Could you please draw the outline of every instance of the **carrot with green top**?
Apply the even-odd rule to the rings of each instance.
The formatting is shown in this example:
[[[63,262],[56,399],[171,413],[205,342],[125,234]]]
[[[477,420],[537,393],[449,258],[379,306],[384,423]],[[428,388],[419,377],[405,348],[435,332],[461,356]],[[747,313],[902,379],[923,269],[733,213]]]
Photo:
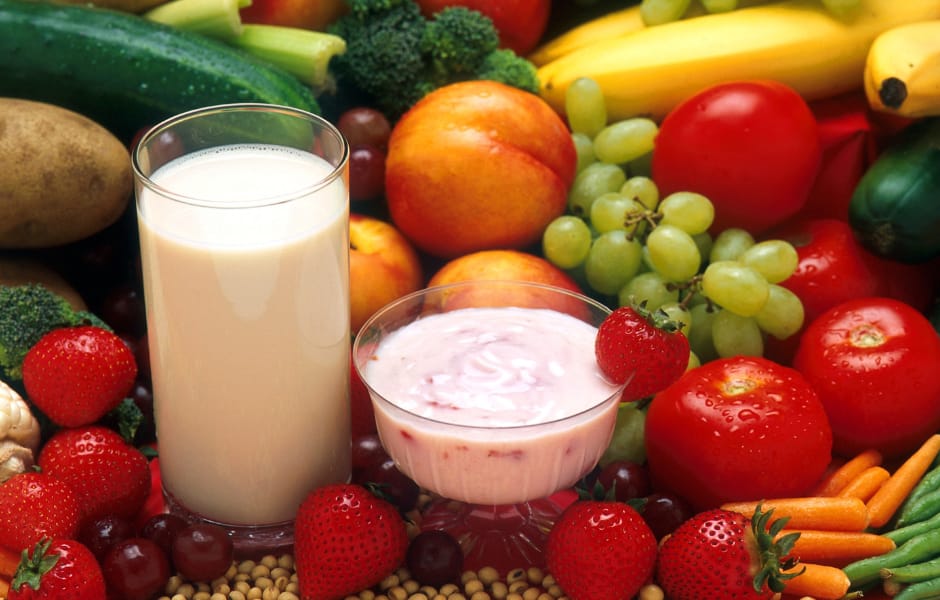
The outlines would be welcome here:
[[[858,454],[826,475],[821,481],[812,495],[817,496],[834,496],[844,489],[847,484],[868,468],[881,465],[883,458],[880,452],[874,449],[868,449]]]
[[[864,470],[851,480],[838,492],[837,496],[858,498],[863,501],[869,500],[876,492],[890,477],[890,472],[882,466],[872,466]]]
[[[786,527],[790,529],[806,529],[861,532],[867,528],[869,520],[866,504],[858,498],[834,496],[808,496],[802,497],[771,499],[760,501],[731,502],[723,504],[721,508],[741,513],[751,518],[758,504],[762,502],[763,510],[768,511],[773,508],[775,518],[789,517]]]
[[[886,525],[929,469],[940,451],[940,434],[933,434],[901,464],[890,477],[867,502],[870,525],[876,528]]]
[[[779,535],[797,532],[800,534],[794,543],[790,555],[804,561],[835,566],[841,566],[860,559],[884,554],[896,548],[895,541],[881,535],[867,532],[818,530],[784,528]]]
[[[848,592],[850,585],[849,579],[840,568],[821,564],[801,562],[789,569],[782,572],[786,573],[801,573],[794,577],[785,579],[783,593],[798,597],[809,596],[818,600],[838,600],[845,597]]]

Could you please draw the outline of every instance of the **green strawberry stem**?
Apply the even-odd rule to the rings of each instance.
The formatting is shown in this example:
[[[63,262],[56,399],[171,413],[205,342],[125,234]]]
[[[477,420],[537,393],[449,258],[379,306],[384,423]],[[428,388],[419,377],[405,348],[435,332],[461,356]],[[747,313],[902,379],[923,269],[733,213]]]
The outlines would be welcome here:
[[[59,554],[46,554],[53,540],[47,538],[38,542],[30,556],[27,549],[23,549],[21,560],[12,580],[11,588],[16,591],[24,584],[33,590],[39,590],[41,581],[44,575],[53,569],[59,559]]]
[[[803,570],[791,571],[798,563],[798,559],[788,556],[800,535],[798,531],[776,538],[789,520],[789,516],[771,521],[774,509],[762,512],[762,504],[758,504],[752,519],[752,532],[758,548],[760,563],[760,567],[753,579],[753,588],[760,593],[765,583],[770,590],[776,593],[783,592],[785,581],[802,574]],[[783,574],[783,570],[790,571]]]

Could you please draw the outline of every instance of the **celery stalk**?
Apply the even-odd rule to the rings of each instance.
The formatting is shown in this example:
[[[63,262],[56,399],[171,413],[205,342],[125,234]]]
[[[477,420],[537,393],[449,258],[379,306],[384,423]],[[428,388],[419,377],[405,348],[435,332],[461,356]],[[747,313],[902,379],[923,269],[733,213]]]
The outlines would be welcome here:
[[[242,34],[243,26],[239,10],[251,4],[251,0],[171,0],[144,13],[145,18],[181,29],[226,41],[236,38]]]
[[[329,33],[299,28],[260,24],[243,24],[241,34],[228,42],[295,75],[299,79],[315,88],[322,88],[328,80],[328,66],[332,57],[345,52],[346,43],[343,38]]]

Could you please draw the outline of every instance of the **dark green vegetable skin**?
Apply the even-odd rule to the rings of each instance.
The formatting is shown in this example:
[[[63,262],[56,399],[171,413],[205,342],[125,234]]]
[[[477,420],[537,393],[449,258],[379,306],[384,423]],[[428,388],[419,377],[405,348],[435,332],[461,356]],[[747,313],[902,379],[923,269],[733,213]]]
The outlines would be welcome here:
[[[203,106],[241,102],[260,102],[290,106],[318,113],[320,108],[311,90],[292,75],[222,43],[155,23],[135,15],[81,5],[56,5],[47,1],[0,0],[0,96],[18,97],[57,104],[83,114],[105,126],[122,139],[129,139],[135,132],[175,114]]]
[[[849,208],[849,221],[861,243],[868,249],[879,256],[909,263],[922,263],[940,255],[940,118],[923,119],[911,126],[896,143],[886,149],[862,177],[852,197]]]

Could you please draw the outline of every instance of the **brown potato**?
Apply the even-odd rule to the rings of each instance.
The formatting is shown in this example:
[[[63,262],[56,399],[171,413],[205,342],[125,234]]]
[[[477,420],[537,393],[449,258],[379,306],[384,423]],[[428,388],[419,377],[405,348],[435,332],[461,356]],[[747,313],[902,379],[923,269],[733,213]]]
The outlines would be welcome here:
[[[0,248],[44,248],[70,243],[94,234],[115,222],[124,211],[133,194],[133,181],[129,153],[124,144],[102,126],[84,116],[58,106],[34,101],[0,97]]]

